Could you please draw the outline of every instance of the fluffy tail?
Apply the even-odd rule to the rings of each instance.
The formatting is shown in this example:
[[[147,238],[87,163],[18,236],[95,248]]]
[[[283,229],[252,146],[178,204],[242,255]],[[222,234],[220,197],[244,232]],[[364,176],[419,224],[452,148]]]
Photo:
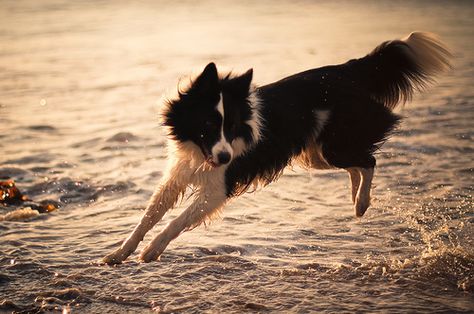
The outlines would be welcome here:
[[[413,32],[406,38],[399,40],[388,41],[381,44],[365,57],[358,60],[364,71],[367,76],[364,80],[364,85],[374,99],[384,104],[387,108],[392,109],[396,107],[398,103],[404,103],[412,98],[414,92],[424,90],[429,84],[433,82],[433,76],[447,69],[451,68],[450,60],[452,55],[447,48],[434,34],[422,32]]]

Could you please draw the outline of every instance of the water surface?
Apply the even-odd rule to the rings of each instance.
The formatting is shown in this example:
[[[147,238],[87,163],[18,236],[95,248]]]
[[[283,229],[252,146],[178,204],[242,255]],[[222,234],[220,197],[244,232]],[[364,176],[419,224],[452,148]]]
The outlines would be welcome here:
[[[82,313],[127,312],[267,312],[474,312],[474,212],[473,207],[474,65],[474,5],[469,1],[342,1],[202,2],[142,1],[2,1],[0,5],[0,179],[13,178],[21,190],[35,201],[51,201],[61,206],[58,210],[19,221],[0,221],[0,312],[38,312],[52,310]],[[226,69],[244,70],[253,66],[256,83],[264,84],[304,69],[343,62],[364,55],[384,40],[399,38],[414,30],[436,31],[455,52],[454,69],[439,79],[436,85],[397,112],[406,117],[398,133],[385,145],[377,160],[373,205],[362,219],[356,219],[351,208],[348,175],[340,171],[307,172],[300,169],[288,169],[279,181],[262,190],[239,198],[225,208],[221,219],[182,235],[169,246],[158,263],[139,264],[134,254],[126,263],[113,267],[96,264],[99,259],[118,246],[140,218],[146,202],[163,173],[165,162],[165,140],[157,119],[159,100],[164,91],[175,88],[178,78],[213,61]],[[155,228],[155,233],[186,206],[186,201]],[[2,215],[22,207],[2,206]]]

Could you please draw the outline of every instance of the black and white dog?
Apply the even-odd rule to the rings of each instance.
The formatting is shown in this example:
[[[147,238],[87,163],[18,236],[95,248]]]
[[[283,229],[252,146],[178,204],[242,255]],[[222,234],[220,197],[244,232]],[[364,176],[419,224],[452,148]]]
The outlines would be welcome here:
[[[158,188],[151,198],[142,219],[121,247],[103,259],[108,264],[121,263],[135,250],[146,234],[183,195],[188,186],[195,189],[195,200],[183,213],[167,225],[141,252],[140,260],[147,262],[156,260],[171,241],[185,231],[190,230],[216,215],[230,199],[247,191],[250,187],[266,185],[277,179],[289,164],[298,164],[306,168],[326,169],[341,168],[349,172],[352,186],[352,197],[356,216],[362,216],[370,204],[370,190],[376,162],[374,155],[398,124],[400,117],[392,113],[392,109],[411,98],[415,90],[422,90],[431,80],[432,76],[450,67],[449,59],[451,55],[444,45],[432,34],[416,32],[403,39],[384,42],[363,58],[351,60],[344,64],[328,66],[299,73],[268,85],[257,87],[252,85],[252,68],[241,75],[219,74],[214,63],[209,63],[201,73],[185,88],[178,87],[178,94],[175,98],[166,100],[162,114],[162,122],[168,133],[169,166]]]

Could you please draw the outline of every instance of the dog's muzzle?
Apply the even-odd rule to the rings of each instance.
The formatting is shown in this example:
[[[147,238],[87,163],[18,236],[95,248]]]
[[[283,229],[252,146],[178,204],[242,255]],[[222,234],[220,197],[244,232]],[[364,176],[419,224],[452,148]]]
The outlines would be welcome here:
[[[228,163],[230,161],[231,157],[230,153],[226,152],[220,152],[217,157],[219,164],[223,165]]]
[[[217,156],[210,156],[206,159],[207,163],[213,167],[218,167],[229,163],[230,162],[232,157],[230,153],[226,151],[222,151],[217,154]]]

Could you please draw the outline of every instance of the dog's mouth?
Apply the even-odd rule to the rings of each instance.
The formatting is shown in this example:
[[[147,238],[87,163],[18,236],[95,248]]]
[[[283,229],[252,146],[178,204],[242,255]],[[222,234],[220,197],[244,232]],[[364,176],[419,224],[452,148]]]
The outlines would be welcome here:
[[[204,157],[205,163],[213,168],[216,168],[220,166],[221,165],[215,162],[214,162],[212,154],[208,153],[208,151],[202,146],[200,146],[201,150],[202,153]]]
[[[213,156],[208,156],[206,159],[206,163],[211,166],[211,167],[216,168],[220,166],[220,164],[213,161]]]

